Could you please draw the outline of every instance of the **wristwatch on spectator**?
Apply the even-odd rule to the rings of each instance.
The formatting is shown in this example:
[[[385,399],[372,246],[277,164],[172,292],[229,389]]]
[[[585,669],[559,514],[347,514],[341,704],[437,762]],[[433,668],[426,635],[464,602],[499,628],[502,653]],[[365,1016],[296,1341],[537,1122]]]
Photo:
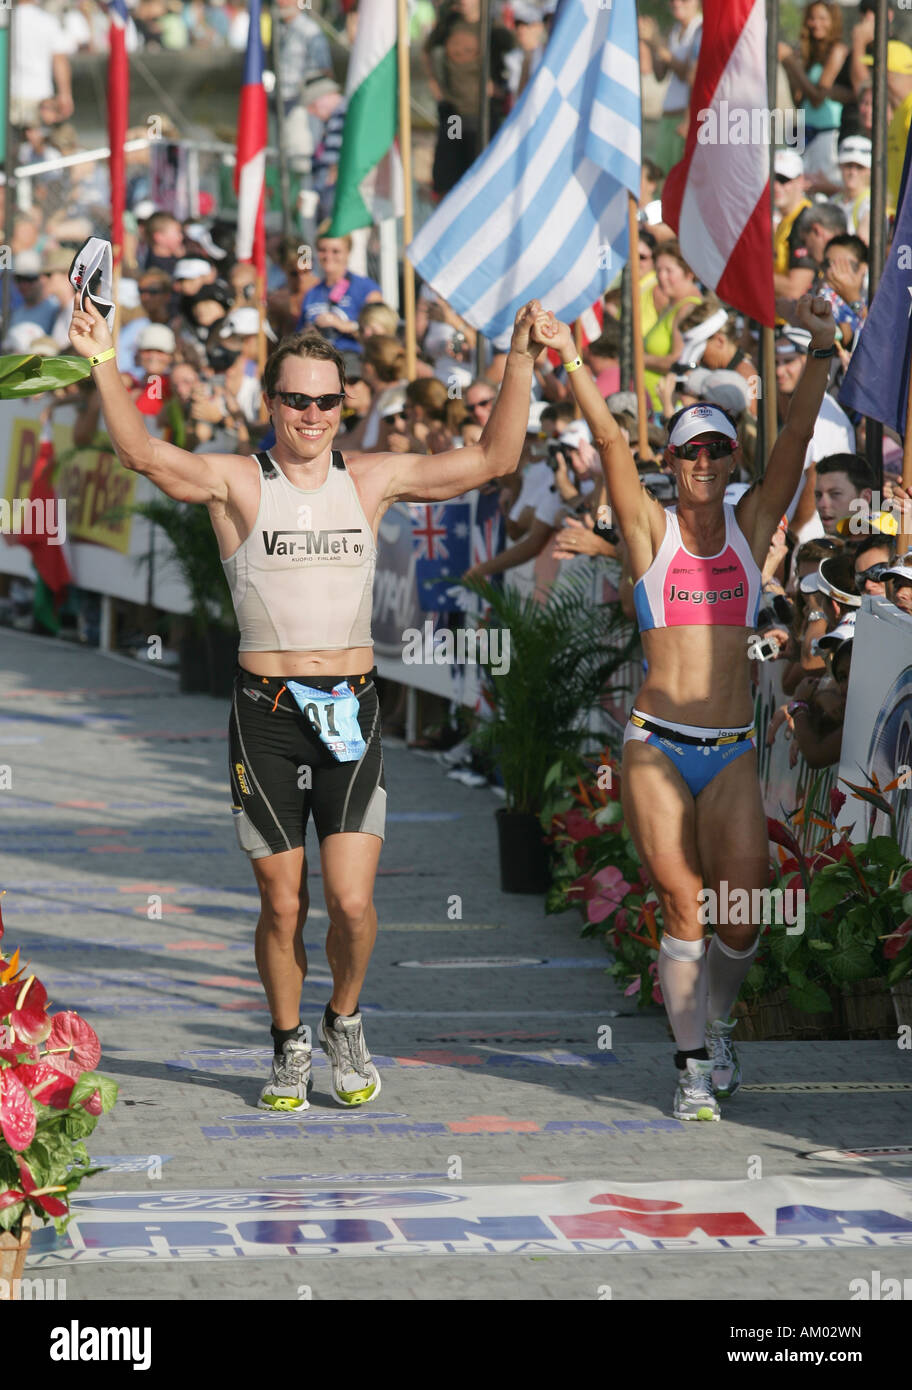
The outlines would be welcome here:
[[[826,614],[822,611],[818,609],[813,609],[808,612],[806,619],[807,622],[826,620]]]

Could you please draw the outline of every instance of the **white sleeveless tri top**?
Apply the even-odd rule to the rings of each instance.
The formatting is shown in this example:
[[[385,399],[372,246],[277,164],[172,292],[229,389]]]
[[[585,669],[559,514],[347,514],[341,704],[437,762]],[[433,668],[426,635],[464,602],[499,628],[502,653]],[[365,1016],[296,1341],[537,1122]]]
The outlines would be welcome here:
[[[320,488],[305,491],[293,485],[268,453],[255,455],[261,471],[259,509],[250,534],[230,558],[222,560],[240,630],[239,651],[311,651],[372,646],[371,629],[372,592],[376,558],[374,535],[341,454],[333,449],[326,480]]]

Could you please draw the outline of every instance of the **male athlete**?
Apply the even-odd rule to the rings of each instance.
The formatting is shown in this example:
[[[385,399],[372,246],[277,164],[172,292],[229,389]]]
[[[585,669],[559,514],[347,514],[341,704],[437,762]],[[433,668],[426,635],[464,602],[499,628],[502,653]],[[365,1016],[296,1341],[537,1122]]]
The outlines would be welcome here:
[[[316,825],[329,925],[326,947],[334,988],[318,1029],[318,1040],[331,1061],[333,1094],[341,1106],[358,1106],[377,1097],[382,1085],[365,1043],[358,1001],[378,928],[372,893],[385,827],[385,793],[370,623],[378,525],[394,501],[441,502],[515,471],[525,441],[534,361],[542,346],[530,343],[530,329],[542,307],[534,300],[518,312],[500,395],[477,445],[432,456],[390,453],[343,456],[333,449],[346,389],[343,358],[324,339],[306,334],[284,339],[265,363],[264,394],[277,441],[271,451],[255,455],[193,454],[151,436],[121,381],[107,324],[91,305],[73,313],[70,336],[75,351],[91,362],[108,430],[120,460],[175,500],[207,505],[230,587],[240,628],[239,662],[229,726],[231,779],[238,839],[251,861],[261,897],[254,955],[272,1015],[273,1068],[258,1105],[277,1110],[305,1110],[311,1081],[311,1048],[300,1018],[301,988],[308,968],[302,933],[309,905],[304,839],[310,812]]]

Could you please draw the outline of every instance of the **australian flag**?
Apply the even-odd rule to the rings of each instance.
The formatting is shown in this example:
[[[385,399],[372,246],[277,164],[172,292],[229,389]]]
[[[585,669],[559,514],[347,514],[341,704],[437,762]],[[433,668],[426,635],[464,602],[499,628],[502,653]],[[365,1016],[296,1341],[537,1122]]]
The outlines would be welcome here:
[[[419,607],[425,612],[449,611],[454,605],[447,591],[459,582],[460,577],[471,565],[471,505],[467,502],[410,504]]]
[[[843,406],[879,421],[901,435],[905,433],[912,343],[912,181],[910,177],[910,159],[912,144],[911,138],[906,151],[892,246],[838,396]]]

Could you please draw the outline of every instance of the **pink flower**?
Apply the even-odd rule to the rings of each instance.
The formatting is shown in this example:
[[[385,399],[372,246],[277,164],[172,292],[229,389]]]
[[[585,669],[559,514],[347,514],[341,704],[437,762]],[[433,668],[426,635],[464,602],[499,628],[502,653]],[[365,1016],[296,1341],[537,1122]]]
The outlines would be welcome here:
[[[599,871],[589,879],[586,892],[588,922],[593,923],[602,922],[618,910],[631,885],[624,879],[620,870],[614,866],[607,866]]]
[[[657,962],[652,962],[648,968],[648,972],[653,981],[652,990],[652,998],[654,1002],[660,1005],[664,1005],[664,1000],[658,978],[658,966]]]
[[[640,993],[641,984],[639,976],[633,976],[630,984],[624,991],[625,998]]]

